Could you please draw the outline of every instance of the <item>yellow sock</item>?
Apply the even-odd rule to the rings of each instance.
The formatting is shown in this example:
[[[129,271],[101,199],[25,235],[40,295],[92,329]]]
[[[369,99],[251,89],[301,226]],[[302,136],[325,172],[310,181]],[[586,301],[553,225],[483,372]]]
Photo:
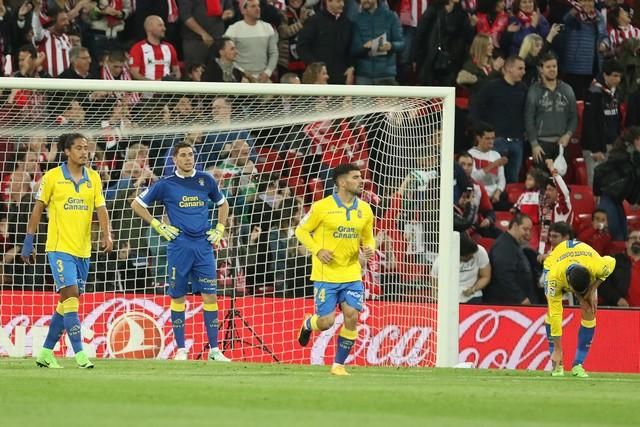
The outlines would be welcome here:
[[[180,312],[184,312],[186,309],[186,303],[179,303],[172,301],[171,302],[170,307],[171,311]]]
[[[582,319],[581,322],[581,326],[583,326],[586,328],[595,328],[596,324],[596,319],[590,320],[586,320]]]
[[[309,325],[311,326],[311,330],[314,331],[320,331],[320,327],[319,329],[317,322],[319,317],[317,314],[314,314],[309,320]]]
[[[218,311],[218,304],[216,303],[209,304],[205,303],[203,305],[203,310],[206,311]]]

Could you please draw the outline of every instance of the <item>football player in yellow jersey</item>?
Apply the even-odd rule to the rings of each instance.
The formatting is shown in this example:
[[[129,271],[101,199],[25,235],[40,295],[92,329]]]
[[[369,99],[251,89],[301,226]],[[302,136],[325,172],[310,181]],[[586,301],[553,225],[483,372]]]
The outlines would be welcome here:
[[[562,332],[563,308],[562,299],[564,293],[571,292],[575,293],[580,303],[581,313],[581,324],[578,335],[578,343],[571,373],[577,377],[588,377],[583,365],[592,341],[596,325],[597,289],[604,280],[613,272],[615,265],[615,259],[609,256],[601,257],[595,250],[585,243],[574,240],[568,240],[558,244],[544,261],[544,268],[543,277],[548,306],[548,311],[545,319],[550,348],[553,369],[552,376],[564,376],[563,353],[561,342]]]
[[[359,167],[352,164],[341,164],[332,171],[336,190],[333,194],[314,203],[295,231],[296,237],[313,254],[311,278],[314,282],[314,299],[316,314],[306,315],[297,338],[300,345],[306,346],[313,331],[321,331],[329,329],[335,323],[335,309],[339,304],[344,316],[344,323],[339,334],[335,360],[331,370],[332,375],[349,375],[343,366],[357,337],[357,326],[358,316],[363,306],[364,290],[359,256],[361,248],[366,259],[370,259],[375,251],[375,241],[373,233],[374,216],[370,206],[358,198],[363,188],[363,181]]]
[[[67,162],[48,171],[42,178],[32,213],[27,226],[27,232],[21,253],[23,261],[30,264],[36,260],[33,248],[35,233],[45,207],[47,208],[48,220],[46,250],[57,292],[59,292],[59,301],[51,319],[49,330],[42,349],[36,360],[37,366],[49,368],[61,368],[53,354],[53,350],[64,330],[66,330],[80,368],[93,368],[93,364],[82,349],[81,325],[78,314],[80,296],[84,291],[89,269],[89,261],[91,254],[91,225],[94,209],[97,213],[102,234],[101,245],[104,252],[110,252],[113,246],[108,216],[99,173],[85,166],[88,160],[88,141],[83,135],[75,133],[62,135],[59,142],[60,149],[67,156]]]

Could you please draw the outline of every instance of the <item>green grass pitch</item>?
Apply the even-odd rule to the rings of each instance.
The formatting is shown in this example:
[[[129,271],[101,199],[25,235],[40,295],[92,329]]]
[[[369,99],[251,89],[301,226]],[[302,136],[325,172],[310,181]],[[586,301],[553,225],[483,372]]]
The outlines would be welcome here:
[[[36,368],[32,359],[0,359],[0,425],[4,427],[23,426],[113,426],[118,427],[159,426],[295,426],[350,427],[461,426],[640,426],[640,375],[593,374],[590,379],[552,378],[541,372],[506,371],[463,369],[407,369],[350,367],[351,377],[330,377],[328,367],[249,364],[210,364],[198,362],[97,360],[95,369],[86,371],[75,368],[72,359],[60,360],[67,369],[51,370]]]

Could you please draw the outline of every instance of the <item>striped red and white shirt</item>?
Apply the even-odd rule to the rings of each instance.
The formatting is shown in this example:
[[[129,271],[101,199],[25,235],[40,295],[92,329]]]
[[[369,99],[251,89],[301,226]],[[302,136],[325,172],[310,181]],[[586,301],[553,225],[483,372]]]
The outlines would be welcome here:
[[[427,0],[402,0],[397,4],[396,11],[403,26],[417,27],[417,23],[427,8]]]
[[[65,33],[58,35],[53,33],[43,28],[38,14],[34,13],[32,20],[32,26],[34,34],[34,41],[37,46],[38,51],[44,53],[46,58],[43,64],[43,70],[53,77],[56,77],[70,66],[69,53],[72,47],[69,37]]]
[[[170,75],[172,66],[178,66],[178,59],[175,49],[170,43],[163,41],[159,45],[154,45],[145,40],[143,40],[133,45],[130,51],[130,58],[129,60],[130,68],[139,68],[139,72],[146,78],[152,80],[160,80],[164,77]]]
[[[625,40],[632,39],[640,39],[640,29],[629,24],[626,28],[614,28],[609,31],[609,37],[611,45],[613,48],[620,46]]]

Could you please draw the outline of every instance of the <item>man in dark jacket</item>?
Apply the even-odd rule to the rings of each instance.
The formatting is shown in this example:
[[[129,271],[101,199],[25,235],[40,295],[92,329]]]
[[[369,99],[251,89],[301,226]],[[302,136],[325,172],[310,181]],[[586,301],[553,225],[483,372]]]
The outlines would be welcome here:
[[[510,223],[508,231],[499,236],[496,240],[489,254],[492,270],[492,282],[485,288],[484,297],[484,302],[492,304],[518,304],[529,305],[533,297],[535,285],[531,265],[521,247],[529,241],[533,223],[529,216],[522,214],[516,214]]]
[[[386,7],[379,7],[378,0],[361,0],[361,12],[356,15],[353,22],[353,32],[351,52],[356,60],[356,84],[381,85],[397,85],[396,78],[397,73],[396,69],[397,55],[404,49],[404,43],[400,21],[397,15]]]
[[[298,53],[303,62],[307,65],[316,62],[324,62],[329,76],[328,84],[354,84],[354,72],[353,61],[350,55],[352,31],[351,23],[343,13],[344,7],[344,0],[326,0],[326,8],[307,20],[298,36]]]
[[[593,172],[596,165],[604,160],[607,151],[620,133],[621,127],[620,105],[621,101],[620,91],[617,90],[622,78],[623,66],[615,59],[606,61],[603,65],[603,75],[594,80],[586,93],[584,103],[582,138],[583,155],[587,169],[589,184],[593,183]]]
[[[599,294],[604,305],[624,307],[640,307],[640,230],[633,230],[629,234],[626,244],[626,252],[613,255],[616,261],[616,265],[613,272],[602,285],[599,289]]]

